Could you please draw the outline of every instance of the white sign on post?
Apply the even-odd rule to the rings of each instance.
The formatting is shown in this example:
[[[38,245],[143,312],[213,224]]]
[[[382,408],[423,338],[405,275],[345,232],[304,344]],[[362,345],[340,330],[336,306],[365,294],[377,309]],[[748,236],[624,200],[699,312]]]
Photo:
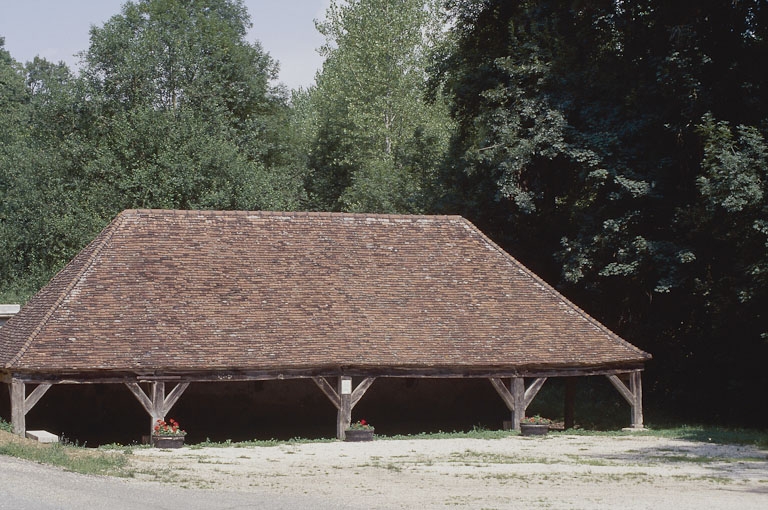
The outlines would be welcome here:
[[[350,395],[352,392],[352,383],[351,379],[342,379],[341,384],[341,394],[344,395]]]

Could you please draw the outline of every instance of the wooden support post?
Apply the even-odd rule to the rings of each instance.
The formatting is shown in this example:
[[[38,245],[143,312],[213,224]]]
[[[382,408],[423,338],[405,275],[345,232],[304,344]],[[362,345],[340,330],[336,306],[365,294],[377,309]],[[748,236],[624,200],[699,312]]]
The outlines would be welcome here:
[[[636,429],[643,429],[642,393],[641,372],[639,370],[629,373],[629,389],[618,376],[614,375],[607,376],[609,380],[622,396],[630,405],[631,409],[631,428]]]
[[[163,413],[162,404],[165,398],[165,382],[151,382],[152,401],[153,405],[150,414],[151,418],[150,429],[150,434],[151,434],[158,420],[164,420],[165,414]]]
[[[366,378],[362,381],[353,389],[352,382],[352,378],[347,376],[342,376],[338,379],[337,389],[333,388],[324,377],[313,377],[312,379],[337,409],[337,421],[336,434],[337,438],[343,440],[345,437],[345,432],[351,422],[351,411],[374,382],[375,378]]]
[[[566,377],[565,380],[564,414],[564,430],[572,429],[575,425],[575,407],[576,385],[576,381],[575,377]]]
[[[11,383],[11,401],[12,429],[14,434],[24,437],[26,430],[24,402],[25,398],[25,383],[14,378]]]
[[[345,437],[345,432],[351,423],[352,399],[352,378],[347,376],[340,376],[338,380],[337,391],[340,401],[340,405],[337,411],[337,438],[343,440]]]
[[[632,412],[631,423],[631,427],[635,429],[643,429],[644,427],[642,399],[642,386],[641,371],[635,371],[630,374],[630,390],[634,396],[634,401],[631,405]]]
[[[190,383],[186,382],[178,383],[166,397],[165,392],[165,384],[163,381],[151,382],[151,398],[147,395],[138,383],[125,383],[126,387],[130,390],[150,416],[150,435],[154,430],[157,420],[164,420],[169,411],[177,402]]]
[[[548,378],[536,378],[526,390],[523,377],[511,378],[509,389],[508,389],[500,378],[489,378],[489,380],[500,396],[504,401],[511,413],[511,425],[514,430],[519,430],[521,421],[525,415],[525,411]]]
[[[525,416],[525,389],[524,380],[521,376],[516,378],[512,378],[510,382],[510,391],[513,397],[515,404],[515,408],[511,412],[512,429],[516,430],[520,430],[520,425],[521,421]]]
[[[12,379],[11,384],[11,402],[12,424],[13,432],[18,435],[24,437],[26,432],[26,415],[39,401],[52,385],[48,383],[40,384],[26,397],[26,386],[25,382],[17,379]]]

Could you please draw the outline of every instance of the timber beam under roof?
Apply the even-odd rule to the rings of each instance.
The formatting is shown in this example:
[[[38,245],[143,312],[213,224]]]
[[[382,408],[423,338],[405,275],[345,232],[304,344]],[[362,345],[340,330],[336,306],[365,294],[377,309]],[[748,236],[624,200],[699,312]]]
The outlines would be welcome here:
[[[486,369],[444,368],[386,368],[364,369],[352,367],[335,367],[275,370],[230,370],[150,371],[146,372],[126,371],[73,371],[51,372],[0,372],[0,382],[9,383],[12,379],[37,384],[45,383],[54,384],[115,384],[145,382],[236,382],[348,376],[356,377],[429,378],[542,378],[553,377],[608,376],[643,370],[642,366],[633,366],[616,367],[552,368],[510,369],[490,368]]]

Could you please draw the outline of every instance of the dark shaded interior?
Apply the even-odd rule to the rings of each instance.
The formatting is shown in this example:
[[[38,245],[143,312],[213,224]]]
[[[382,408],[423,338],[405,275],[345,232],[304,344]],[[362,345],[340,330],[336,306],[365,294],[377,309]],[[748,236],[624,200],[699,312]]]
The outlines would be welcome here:
[[[292,379],[227,383],[192,383],[168,415],[177,420],[188,433],[188,443],[206,441],[232,441],[303,438],[335,438],[336,409],[311,379]],[[443,431],[465,431],[477,427],[499,429],[510,414],[486,379],[436,379],[378,378],[353,410],[353,421],[364,419],[375,425],[377,434],[388,435]],[[151,425],[149,416],[129,390],[122,384],[54,384],[26,417],[27,430],[43,429],[61,436],[74,443],[92,446],[108,443],[139,444]],[[0,399],[0,415],[10,422],[10,399],[6,390],[4,398]],[[27,387],[27,395],[34,388],[30,383]]]
[[[168,415],[178,421],[188,431],[187,442],[193,444],[209,439],[216,442],[233,441],[303,438],[335,438],[336,409],[310,378],[231,383],[192,383]],[[467,431],[477,428],[496,430],[502,428],[510,413],[487,379],[446,379],[378,378],[353,410],[352,421],[364,419],[376,427],[376,433],[384,436],[438,432]],[[43,429],[64,437],[72,443],[93,446],[109,443],[138,444],[149,431],[150,417],[123,384],[61,384],[53,386],[27,415],[27,430]],[[594,429],[615,429],[626,425],[630,409],[604,377],[579,377],[575,401],[577,426]],[[527,410],[528,416],[537,414],[558,420],[563,418],[564,379],[550,378]],[[7,389],[0,399],[0,417],[10,422],[10,399]],[[33,390],[33,385],[27,385],[27,393]]]

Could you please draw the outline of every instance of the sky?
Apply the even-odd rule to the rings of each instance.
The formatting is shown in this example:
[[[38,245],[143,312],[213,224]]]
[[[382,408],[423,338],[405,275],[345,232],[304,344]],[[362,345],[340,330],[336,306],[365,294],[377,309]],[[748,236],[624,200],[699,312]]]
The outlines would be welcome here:
[[[5,37],[5,48],[14,59],[23,63],[40,56],[54,62],[64,61],[72,70],[78,67],[78,59],[75,54],[88,48],[90,26],[101,26],[112,16],[120,13],[125,0],[0,0],[0,37]],[[323,18],[330,0],[245,0],[253,25],[247,36],[248,42],[259,41],[264,49],[280,63],[280,81],[292,89],[309,86],[314,82],[315,72],[322,66],[322,59],[316,51],[323,43],[323,38],[314,27],[314,20]]]

